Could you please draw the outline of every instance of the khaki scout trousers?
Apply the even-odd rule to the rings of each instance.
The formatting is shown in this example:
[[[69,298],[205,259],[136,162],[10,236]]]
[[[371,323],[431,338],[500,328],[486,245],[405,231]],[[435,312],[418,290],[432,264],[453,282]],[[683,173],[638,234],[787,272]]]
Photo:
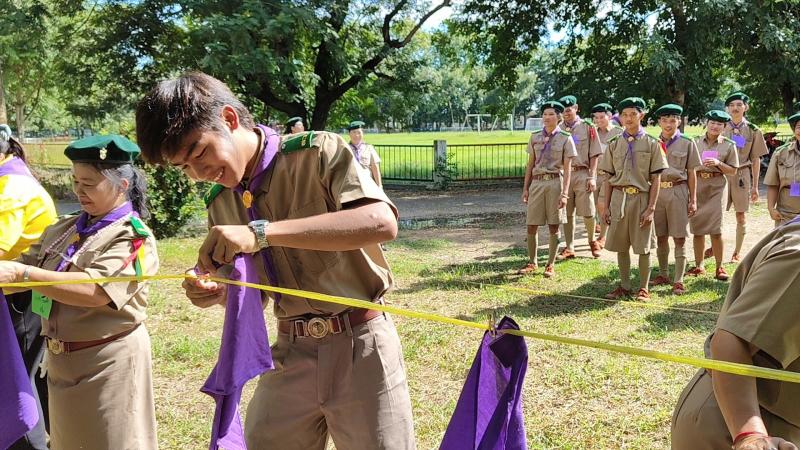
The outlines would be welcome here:
[[[690,381],[680,396],[672,417],[671,434],[671,446],[673,450],[717,450],[730,449],[732,445],[732,440],[714,394],[711,377],[706,370],[700,369]],[[761,407],[760,413],[770,435],[783,438],[792,442],[800,442],[800,429]]]
[[[294,338],[280,333],[272,351],[275,369],[261,376],[247,411],[245,429],[247,445],[252,450],[280,449],[285,450],[324,450],[329,433],[338,450],[363,449],[415,449],[415,443],[411,406],[399,337],[390,318],[382,315],[352,328],[352,336],[347,332],[318,339],[311,337]]]

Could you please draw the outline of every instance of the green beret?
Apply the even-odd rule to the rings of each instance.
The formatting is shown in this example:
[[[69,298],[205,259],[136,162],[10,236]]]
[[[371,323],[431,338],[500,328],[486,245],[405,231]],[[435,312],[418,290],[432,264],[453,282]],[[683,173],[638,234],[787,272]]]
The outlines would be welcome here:
[[[617,110],[621,111],[627,108],[635,108],[640,111],[646,110],[646,103],[642,98],[638,97],[629,97],[622,100],[619,104]]]
[[[674,104],[667,104],[660,107],[656,110],[654,114],[656,117],[669,116],[673,115],[678,116],[682,116],[683,112],[683,108],[681,106]]]
[[[353,121],[351,122],[350,122],[347,128],[348,131],[351,131],[357,129],[363,128],[366,124],[362,121]]]
[[[793,112],[796,113],[800,113],[800,102],[795,102],[793,106]]]
[[[289,119],[288,119],[286,123],[285,124],[286,127],[291,127],[295,125],[298,122],[302,121],[302,118],[300,117],[293,117]]]
[[[741,92],[734,92],[727,97],[725,101],[725,106],[729,105],[732,101],[737,100],[741,100],[743,103],[748,104],[750,99],[745,93]]]
[[[544,102],[541,107],[539,111],[543,113],[546,109],[552,109],[556,110],[557,113],[561,113],[563,112],[565,108],[563,104],[558,101],[553,100],[549,100],[551,101]]]
[[[796,113],[789,117],[787,118],[793,133],[797,122],[800,121],[800,112],[796,112]]]
[[[564,108],[573,106],[577,104],[577,99],[575,96],[571,95],[568,95],[561,97],[558,101],[562,104]]]
[[[601,112],[611,113],[613,112],[613,108],[610,104],[606,103],[601,103],[594,105],[591,110],[592,113]]]
[[[122,136],[113,134],[111,135],[95,135],[72,142],[66,149],[64,153],[72,162],[98,163],[114,163],[123,164],[132,163],[140,153],[139,146]]]
[[[730,115],[727,112],[719,110],[711,110],[706,113],[705,117],[709,120],[722,123],[726,123],[732,120]]]

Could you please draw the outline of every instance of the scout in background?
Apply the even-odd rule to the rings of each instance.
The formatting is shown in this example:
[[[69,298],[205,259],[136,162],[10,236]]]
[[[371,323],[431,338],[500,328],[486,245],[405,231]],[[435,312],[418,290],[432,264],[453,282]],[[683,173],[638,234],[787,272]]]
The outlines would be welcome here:
[[[284,126],[285,126],[284,133],[285,135],[292,134],[300,133],[306,131],[303,123],[303,119],[300,117],[293,117],[288,119]]]
[[[791,220],[800,214],[800,111],[787,118],[795,139],[776,149],[771,158],[767,172],[764,179],[764,184],[768,186],[767,205],[770,216],[778,226]]]
[[[49,394],[50,448],[54,450],[91,449],[157,449],[156,426],[152,382],[150,338],[144,324],[148,299],[148,284],[133,281],[90,284],[65,284],[37,287],[33,294],[32,308],[40,315],[47,348],[45,362]],[[0,282],[57,282],[155,274],[159,266],[155,239],[140,218],[147,216],[144,175],[131,164],[140,152],[135,144],[120,135],[90,137],[73,142],[64,153],[73,163],[73,188],[81,205],[82,213],[63,217],[46,229],[40,240],[14,262],[0,262]]]
[[[647,135],[641,125],[646,104],[640,97],[630,97],[620,102],[618,109],[625,129],[622,134],[609,140],[609,146],[600,162],[599,169],[609,174],[605,200],[604,220],[610,224],[606,249],[617,253],[621,282],[615,290],[605,296],[610,299],[617,299],[631,295],[630,268],[631,264],[630,249],[639,256],[640,287],[635,298],[640,301],[649,300],[650,249],[653,232],[653,219],[660,186],[660,173],[668,167],[661,147],[657,138]]]
[[[218,183],[207,197],[209,232],[198,253],[198,270],[217,274],[217,266],[230,264],[237,253],[255,254],[261,283],[380,303],[393,284],[392,273],[378,244],[397,236],[397,209],[357,161],[342,137],[328,132],[311,132],[279,137],[272,129],[256,124],[248,110],[223,82],[197,71],[158,83],[139,103],[136,114],[136,133],[145,158],[151,164],[170,164],[181,168],[190,178]],[[249,449],[324,449],[329,435],[338,449],[413,449],[415,445],[412,412],[400,340],[390,315],[378,311],[320,302],[297,296],[271,294],[279,333],[271,351],[276,368],[261,375],[248,407],[244,432]],[[225,286],[206,280],[186,280],[183,285],[187,296],[198,307],[207,307],[225,302]],[[198,121],[209,125],[196,129]]]
[[[727,111],[731,117],[731,121],[727,123],[722,135],[734,141],[738,154],[739,166],[735,174],[727,177],[729,190],[728,209],[733,205],[737,221],[735,246],[730,262],[739,262],[741,258],[741,251],[746,231],[746,214],[749,210],[750,203],[756,203],[760,197],[758,189],[761,169],[761,157],[768,154],[768,149],[762,131],[756,126],[747,121],[745,114],[749,109],[749,97],[741,92],[735,92],[727,97],[725,102]]]
[[[800,223],[796,220],[772,231],[753,247],[736,269],[714,330],[705,342],[705,358],[800,373],[800,329],[797,318],[800,314],[800,304],[797,300],[797,293],[800,289]],[[798,450],[791,442],[800,443],[800,384],[756,378],[700,369],[687,385],[678,399],[672,418],[671,437],[673,450],[717,450],[721,449],[748,450]]]
[[[555,274],[553,265],[558,247],[558,226],[566,222],[564,208],[567,203],[567,191],[570,185],[571,163],[576,155],[574,143],[569,134],[559,128],[560,115],[564,108],[558,101],[548,101],[543,104],[541,111],[544,129],[532,133],[527,150],[529,154],[526,169],[522,200],[527,206],[527,242],[529,263],[517,272],[523,275],[535,272],[538,267],[537,253],[538,245],[538,227],[547,225],[549,230],[549,245],[548,260],[543,275],[549,278]]]
[[[725,175],[734,175],[739,164],[737,152],[734,141],[725,137],[722,133],[726,124],[731,118],[725,111],[713,110],[707,113],[706,133],[695,140],[702,160],[702,166],[697,169],[697,188],[698,210],[690,220],[690,229],[692,234],[696,266],[688,271],[689,275],[698,276],[706,273],[703,265],[705,236],[710,234],[712,251],[716,266],[715,278],[721,281],[727,281],[729,277],[722,265],[724,246],[722,235],[722,223],[724,206],[728,199],[726,192],[727,182]]]
[[[347,127],[350,139],[350,147],[355,157],[355,159],[363,168],[368,170],[376,184],[382,188],[382,180],[379,165],[381,160],[375,148],[371,145],[363,142],[363,128],[365,124],[363,121],[352,121]]]
[[[26,251],[37,242],[44,230],[56,220],[56,210],[52,199],[31,173],[27,165],[25,152],[20,142],[12,137],[10,128],[4,124],[0,124],[0,261],[13,260]],[[41,318],[32,310],[30,290],[14,294],[6,295],[9,312],[26,369],[29,375],[39,408],[40,420],[32,430],[11,446],[10,450],[47,450],[46,420],[47,388],[37,375],[44,350],[44,339],[41,335]]]
[[[607,151],[609,140],[622,133],[623,129],[611,120],[613,111],[613,107],[607,103],[601,103],[593,106],[592,111],[592,118],[598,134],[602,155]],[[597,236],[596,243],[601,250],[605,247],[605,243],[608,225],[602,218],[604,213],[605,203],[605,185],[609,178],[608,173],[601,171],[597,171],[597,188],[594,190],[598,221],[596,228]]]
[[[563,131],[569,133],[576,149],[576,156],[572,162],[572,174],[568,185],[566,210],[567,222],[564,226],[565,247],[558,256],[559,260],[574,258],[575,215],[583,217],[591,253],[595,258],[599,258],[601,248],[595,240],[595,202],[594,193],[597,188],[597,170],[598,158],[602,153],[596,129],[592,123],[581,119],[578,115],[579,107],[575,96],[567,95],[558,100],[564,106],[563,121],[559,125]]]
[[[668,104],[658,108],[655,112],[661,132],[661,143],[665,151],[669,167],[661,173],[660,189],[654,217],[655,231],[657,238],[657,255],[659,267],[659,275],[651,282],[654,286],[671,284],[673,294],[680,295],[686,293],[683,281],[686,265],[685,243],[688,232],[689,219],[697,211],[696,182],[695,169],[702,165],[696,145],[692,139],[682,135],[679,129],[683,108],[674,104]],[[669,240],[672,236],[675,247],[675,270],[673,279],[669,279]]]

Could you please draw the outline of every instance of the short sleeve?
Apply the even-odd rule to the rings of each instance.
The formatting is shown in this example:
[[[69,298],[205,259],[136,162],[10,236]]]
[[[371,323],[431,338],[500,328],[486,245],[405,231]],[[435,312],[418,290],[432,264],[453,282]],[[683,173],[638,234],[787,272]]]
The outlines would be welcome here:
[[[780,155],[777,151],[770,160],[769,163],[768,168],[763,180],[763,183],[768,186],[774,186],[778,187],[781,185],[778,171],[777,167],[777,163],[780,158]]]
[[[600,142],[599,135],[596,128],[590,125],[587,125],[589,132],[590,139],[589,146],[589,157],[591,158],[599,156],[603,154],[603,150]]]
[[[660,144],[656,142],[651,142],[651,149],[650,168],[649,173],[654,174],[658,173],[668,168],[669,166]]]
[[[753,141],[750,153],[751,162],[755,162],[759,158],[769,153],[763,134],[761,130],[754,130],[753,135]]]
[[[3,197],[0,201],[0,250],[7,252],[15,245],[22,235],[24,228],[24,205],[20,205],[17,199]]]
[[[695,142],[693,141],[686,141],[689,142],[688,149],[687,161],[687,165],[686,169],[691,171],[703,165],[701,160],[699,151]]]
[[[612,151],[614,143],[612,140],[608,145],[606,152],[601,156],[600,155],[600,160],[598,165],[598,169],[610,175],[615,175],[615,172],[613,164],[613,158]]]
[[[563,161],[566,163],[567,159],[577,157],[577,152],[575,144],[573,139],[569,138],[565,140],[565,144],[563,148]]]
[[[372,157],[372,161],[371,162],[375,164],[379,164],[381,163],[381,159],[376,149],[371,145],[369,145]]]
[[[526,151],[529,155],[533,155],[535,154],[534,143],[534,135],[532,134],[528,142],[527,149],[526,147]]]
[[[738,151],[732,143],[727,155],[723,162],[731,167],[738,168],[740,164],[738,157]]]

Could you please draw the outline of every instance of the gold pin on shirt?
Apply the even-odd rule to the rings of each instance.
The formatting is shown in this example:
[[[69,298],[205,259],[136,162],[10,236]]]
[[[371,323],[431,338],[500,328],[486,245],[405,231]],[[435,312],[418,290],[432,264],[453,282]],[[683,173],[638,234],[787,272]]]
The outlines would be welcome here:
[[[252,193],[248,190],[245,190],[242,194],[242,200],[245,207],[249,209],[252,205],[253,197]]]

